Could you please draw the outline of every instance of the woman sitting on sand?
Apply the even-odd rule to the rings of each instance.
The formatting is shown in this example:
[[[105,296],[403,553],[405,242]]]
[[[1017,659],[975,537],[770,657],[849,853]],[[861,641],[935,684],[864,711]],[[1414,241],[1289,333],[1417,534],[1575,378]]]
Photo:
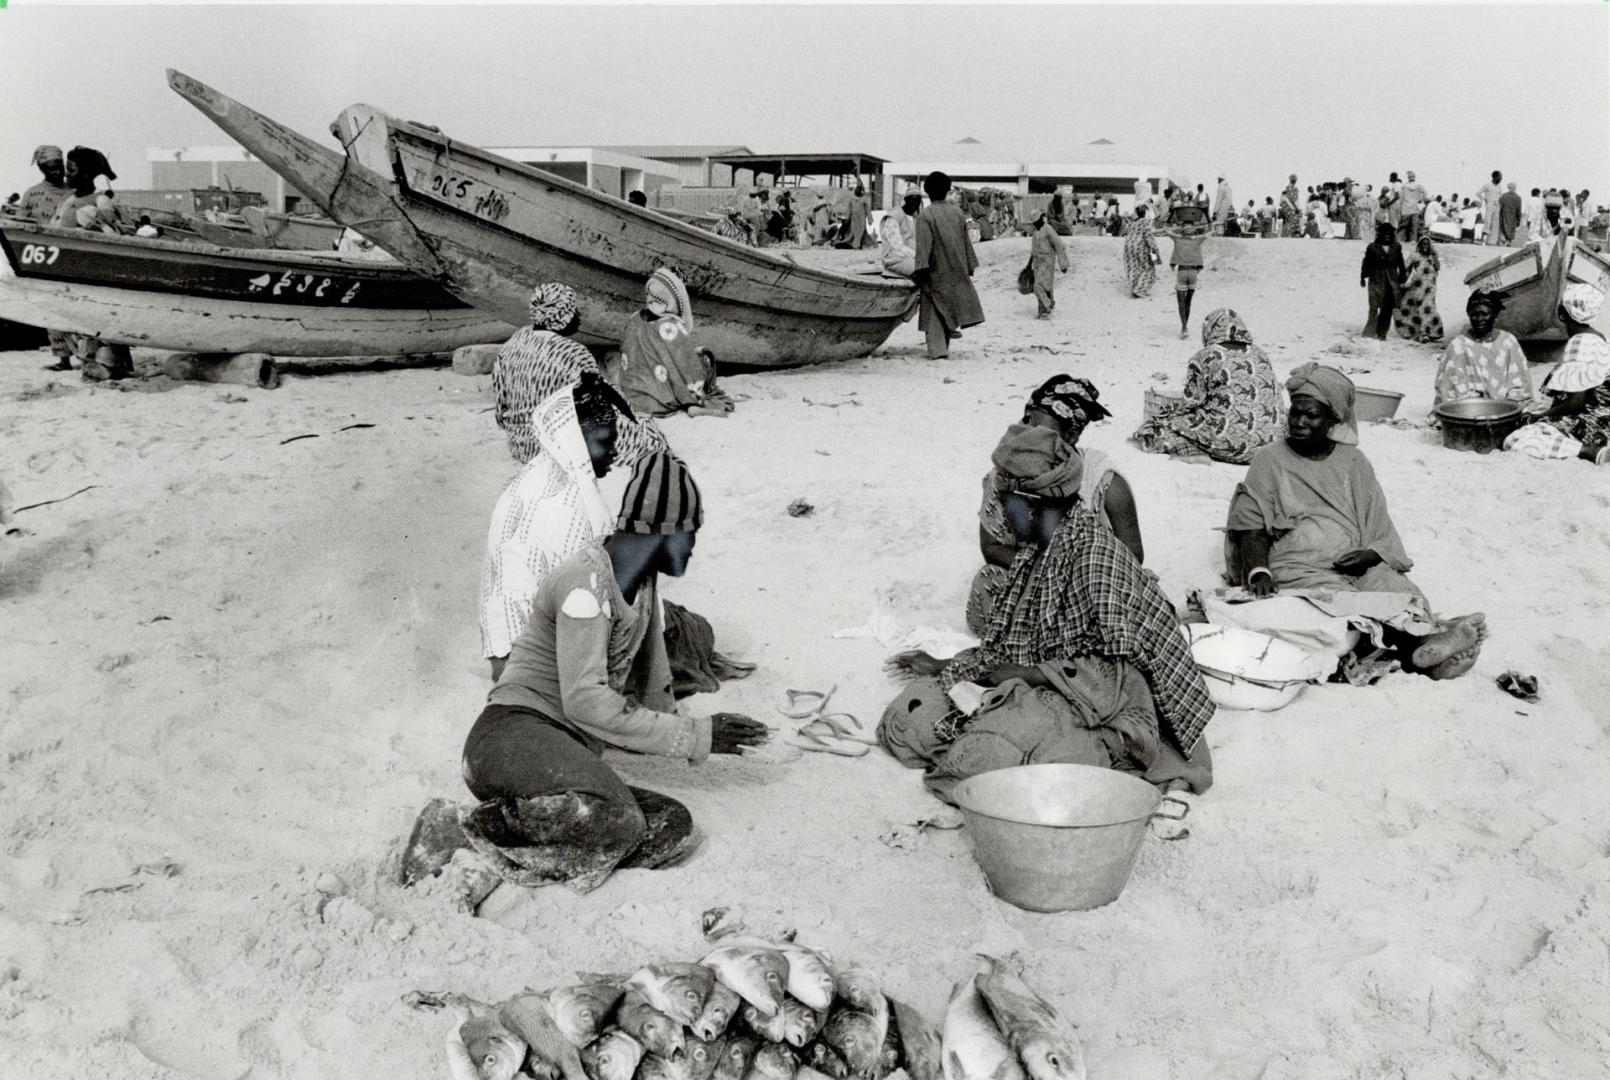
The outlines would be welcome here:
[[[1202,733],[1215,711],[1180,631],[1175,611],[1140,562],[1080,500],[1080,457],[1049,428],[1020,423],[1009,428],[994,453],[1001,501],[1017,547],[1000,600],[981,632],[981,644],[946,662],[919,651],[897,654],[886,665],[891,674],[917,677],[890,703],[879,726],[879,740],[903,765],[929,769],[928,784],[944,799],[959,779],[998,768],[1029,763],[1079,763],[1132,771],[1157,784],[1205,791],[1212,781],[1211,762]],[[957,708],[970,694],[987,687],[975,709]]]
[[[650,275],[645,290],[645,307],[629,318],[622,333],[618,366],[610,375],[638,415],[660,417],[683,411],[699,415],[723,415],[732,411],[733,403],[716,388],[714,358],[707,349],[697,348],[692,344],[693,314],[686,287],[674,273],[662,266]]]
[[[1600,464],[1610,464],[1610,347],[1602,333],[1589,324],[1601,311],[1606,295],[1589,283],[1573,281],[1562,294],[1561,317],[1569,334],[1560,366],[1553,371],[1545,383],[1547,411],[1536,417],[1538,421],[1508,436],[1503,449],[1516,450],[1544,459],[1582,458]]]
[[[573,337],[580,326],[579,298],[570,286],[552,282],[536,286],[530,298],[531,325],[516,332],[500,350],[492,371],[495,419],[506,435],[511,456],[521,463],[529,462],[541,449],[533,423],[534,410],[560,390],[577,386],[583,372],[602,374],[592,353]],[[621,418],[616,447],[616,462],[628,473],[640,456],[667,448],[666,441],[652,421]]]
[[[1081,501],[1131,552],[1139,563],[1145,558],[1134,498],[1127,481],[1112,466],[1107,456],[1099,451],[1079,448],[1077,442],[1088,424],[1107,418],[1110,414],[1099,402],[1099,391],[1088,380],[1064,374],[1051,377],[1031,395],[1023,413],[1022,424],[1051,431],[1068,446],[1070,459],[1077,462],[1079,479],[1076,491]],[[967,625],[977,635],[990,622],[997,600],[1007,585],[1019,542],[1008,522],[1001,499],[999,461],[984,477],[980,511],[980,548],[986,564],[976,573],[970,592],[966,614]]]
[[[1436,292],[1440,261],[1430,234],[1421,235],[1407,261],[1407,276],[1395,309],[1396,329],[1399,336],[1423,343],[1439,341],[1444,337],[1444,326],[1436,305]]]
[[[1496,327],[1496,320],[1503,307],[1503,300],[1494,293],[1474,292],[1467,300],[1468,328],[1449,341],[1435,376],[1434,403],[1478,399],[1527,403],[1535,397],[1527,360],[1518,341],[1512,334]]]
[[[1438,680],[1458,677],[1473,667],[1487,630],[1481,613],[1444,620],[1435,619],[1422,592],[1405,574],[1412,566],[1388,513],[1385,496],[1366,457],[1357,448],[1353,384],[1342,371],[1309,362],[1294,369],[1285,386],[1291,395],[1287,437],[1256,452],[1243,482],[1234,491],[1227,522],[1227,576],[1232,585],[1243,585],[1256,598],[1296,592],[1330,616],[1343,617],[1355,628],[1368,627],[1371,642],[1403,668]]]
[[[1203,347],[1189,360],[1183,400],[1166,404],[1158,414],[1144,421],[1132,438],[1144,451],[1183,456],[1205,455],[1220,462],[1247,464],[1255,450],[1278,439],[1281,428],[1280,392],[1272,366],[1263,351],[1253,344],[1250,332],[1235,311],[1222,307],[1209,315],[1202,326]]]

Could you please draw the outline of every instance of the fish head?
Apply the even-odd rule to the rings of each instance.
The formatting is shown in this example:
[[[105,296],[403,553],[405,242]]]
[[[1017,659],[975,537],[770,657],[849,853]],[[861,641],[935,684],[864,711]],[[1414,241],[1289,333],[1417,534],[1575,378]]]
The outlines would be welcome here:
[[[1022,1044],[1019,1055],[1026,1071],[1037,1080],[1082,1080],[1086,1074],[1082,1060],[1070,1058],[1065,1048],[1053,1040],[1031,1036]]]

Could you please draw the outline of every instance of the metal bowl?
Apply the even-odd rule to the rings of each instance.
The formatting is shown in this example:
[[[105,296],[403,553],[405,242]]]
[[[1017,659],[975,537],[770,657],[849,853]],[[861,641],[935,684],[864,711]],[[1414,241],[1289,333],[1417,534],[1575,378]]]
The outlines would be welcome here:
[[[1471,422],[1496,422],[1514,419],[1522,413],[1522,407],[1516,402],[1482,399],[1468,399],[1438,404],[1433,412],[1440,418]]]

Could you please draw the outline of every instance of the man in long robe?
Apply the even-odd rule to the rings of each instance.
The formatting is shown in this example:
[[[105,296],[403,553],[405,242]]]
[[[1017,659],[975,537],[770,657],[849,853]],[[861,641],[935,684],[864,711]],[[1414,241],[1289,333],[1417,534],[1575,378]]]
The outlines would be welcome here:
[[[1491,181],[1480,189],[1479,196],[1482,207],[1482,218],[1484,229],[1483,243],[1488,246],[1496,246],[1501,242],[1500,217],[1500,203],[1503,191],[1501,171],[1494,170]]]
[[[1050,226],[1043,211],[1035,223],[1035,232],[1031,245],[1031,264],[1034,283],[1033,289],[1038,305],[1037,319],[1048,319],[1055,306],[1054,288],[1056,271],[1068,272],[1070,266],[1064,245],[1061,240]]]
[[[924,188],[931,201],[916,220],[916,253],[913,277],[922,289],[919,329],[925,332],[929,359],[947,358],[949,343],[960,330],[984,322],[984,313],[970,277],[979,264],[967,234],[966,219],[961,209],[947,200],[952,185],[947,174],[935,171],[924,180]]]
[[[915,269],[915,219],[921,208],[921,196],[913,190],[904,197],[901,207],[890,211],[880,223],[881,264],[885,275],[911,278]]]
[[[1218,185],[1213,210],[1213,218],[1215,222],[1224,222],[1234,214],[1234,203],[1231,188],[1226,179],[1221,176],[1218,180]]]
[[[1507,246],[1516,246],[1522,220],[1522,201],[1516,189],[1516,183],[1512,181],[1508,183],[1506,192],[1501,196],[1499,206],[1499,227],[1502,243]]]

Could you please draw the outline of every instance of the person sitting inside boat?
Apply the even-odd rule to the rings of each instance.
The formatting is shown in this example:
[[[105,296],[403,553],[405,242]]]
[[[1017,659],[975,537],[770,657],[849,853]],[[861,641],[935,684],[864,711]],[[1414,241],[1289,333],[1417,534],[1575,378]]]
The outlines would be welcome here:
[[[1309,362],[1295,368],[1285,384],[1291,396],[1286,438],[1258,450],[1231,500],[1227,523],[1227,581],[1259,599],[1280,595],[1302,597],[1325,618],[1368,630],[1371,653],[1356,657],[1356,664],[1397,664],[1436,680],[1458,677],[1473,667],[1486,634],[1485,617],[1479,613],[1447,619],[1435,618],[1421,590],[1405,575],[1412,566],[1389,514],[1386,499],[1367,458],[1357,447],[1353,382],[1338,369]],[[1244,603],[1233,623],[1281,638],[1280,622],[1263,621],[1266,610]],[[1306,605],[1299,612],[1297,629],[1311,630],[1314,617]]]
[[[491,665],[493,682],[500,677],[513,643],[524,628],[540,584],[560,562],[581,547],[609,535],[614,519],[597,482],[614,464],[620,420],[633,418],[630,409],[614,388],[594,372],[582,372],[575,388],[562,387],[533,411],[533,426],[541,449],[507,485],[495,504],[489,530],[480,591],[480,628],[483,652]]]
[[[50,223],[60,228],[76,228],[118,234],[120,214],[110,182],[117,178],[105,156],[97,150],[78,145],[66,154],[65,179],[72,191],[72,197],[63,201],[56,210]]]
[[[1517,450],[1542,459],[1580,458],[1599,464],[1610,464],[1610,345],[1602,332],[1590,325],[1602,309],[1606,294],[1589,283],[1572,281],[1562,293],[1560,313],[1568,334],[1561,362],[1544,383],[1544,400],[1530,408],[1535,420],[1512,434],[1504,442],[1504,450]]]
[[[1164,404],[1157,414],[1143,422],[1132,437],[1139,447],[1147,452],[1186,456],[1206,456],[1214,460],[1236,464],[1248,464],[1254,451],[1278,439],[1282,426],[1280,392],[1271,363],[1256,345],[1239,314],[1223,307],[1211,313],[1202,325],[1203,346],[1189,360],[1182,400]]]
[[[559,390],[577,385],[583,371],[602,375],[594,355],[574,337],[580,327],[579,297],[570,286],[552,282],[535,287],[529,305],[531,325],[516,332],[501,348],[493,367],[494,416],[505,433],[512,458],[522,463],[530,461],[541,449],[532,420],[535,410]],[[616,460],[620,468],[629,470],[643,454],[668,448],[663,435],[649,418],[628,420],[623,417],[619,420]]]
[[[703,518],[700,491],[682,461],[663,451],[639,461],[613,534],[588,544],[561,562],[539,587],[528,624],[514,643],[508,664],[466,739],[461,763],[465,783],[480,805],[460,810],[436,801],[425,808],[404,858],[403,879],[412,884],[438,869],[466,844],[491,863],[503,880],[529,887],[561,882],[587,892],[621,867],[655,868],[677,860],[696,844],[687,807],[665,796],[627,786],[599,755],[606,747],[700,764],[712,753],[736,754],[767,741],[768,728],[738,714],[689,717],[677,714],[657,592],[659,575],[680,577],[688,566]]]
[[[34,150],[32,161],[42,174],[42,180],[25,191],[16,208],[20,217],[44,224],[50,224],[61,204],[74,196],[74,190],[65,181],[65,160],[59,146],[41,145]]]
[[[1088,380],[1061,373],[1050,378],[1029,396],[1020,424],[1045,430],[1068,447],[1065,476],[1046,479],[1048,483],[1063,483],[1068,475],[1078,477],[1074,491],[1085,506],[1128,548],[1138,563],[1145,559],[1134,496],[1129,485],[1103,452],[1077,446],[1083,431],[1091,423],[1106,419],[1111,414],[1099,401],[1099,390]],[[1010,570],[1018,553],[1019,541],[1007,518],[1001,496],[1000,462],[996,460],[992,469],[984,475],[979,518],[979,544],[985,564],[974,576],[966,609],[966,624],[977,635],[989,624],[998,601],[1010,581]]]
[[[1478,291],[1471,294],[1467,301],[1468,327],[1448,342],[1435,377],[1434,404],[1475,399],[1528,403],[1536,398],[1527,360],[1516,337],[1495,325],[1504,305],[1502,297],[1495,293]]]
[[[960,779],[993,769],[1032,763],[1079,763],[1131,771],[1160,786],[1201,793],[1212,783],[1211,756],[1202,735],[1215,709],[1179,628],[1178,616],[1152,576],[1079,497],[1081,459],[1048,427],[1013,424],[994,451],[1001,501],[1017,546],[1003,594],[980,633],[981,643],[945,662],[919,650],[891,656],[885,669],[896,676],[915,677],[886,708],[878,729],[879,742],[904,766],[929,769],[925,782],[943,799]]]
[[[157,238],[161,236],[161,229],[153,223],[148,215],[141,215],[135,233],[136,237],[147,238]]]
[[[879,227],[880,257],[883,273],[888,276],[910,279],[915,271],[915,221],[922,208],[922,195],[914,190],[905,193],[901,206],[885,215]]]
[[[662,417],[685,411],[694,415],[727,415],[735,404],[715,386],[715,361],[709,350],[693,346],[694,317],[687,290],[677,275],[663,267],[655,270],[648,280],[645,293],[645,307],[629,318],[621,336],[619,359],[608,373],[634,411],[643,416]]]

